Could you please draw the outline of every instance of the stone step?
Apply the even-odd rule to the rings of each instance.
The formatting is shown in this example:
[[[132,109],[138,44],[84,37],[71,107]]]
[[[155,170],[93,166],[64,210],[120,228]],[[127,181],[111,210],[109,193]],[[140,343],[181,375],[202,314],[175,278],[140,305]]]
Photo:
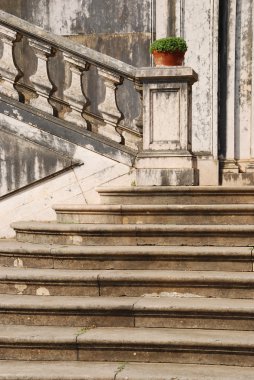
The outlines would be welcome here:
[[[95,296],[131,296],[158,295],[162,292],[177,292],[195,296],[198,295],[210,297],[233,298],[254,298],[254,272],[194,271],[147,270],[70,270],[48,269],[2,268],[0,270],[0,294],[46,295]]]
[[[53,207],[57,215],[57,221],[60,223],[96,223],[101,224],[105,223],[114,224],[138,224],[142,223],[175,224],[254,224],[254,204],[223,204],[201,205],[111,205],[79,205],[55,205]]]
[[[254,299],[233,299],[213,298],[191,297],[191,295],[171,292],[158,297],[104,297],[50,296],[0,295],[0,306],[1,324],[56,326],[78,326],[89,327],[93,326],[104,327],[140,327],[195,328],[237,330],[254,330]]]
[[[254,225],[186,225],[148,224],[144,225],[140,224],[135,225],[131,224],[68,224],[50,222],[16,222],[11,225],[16,232],[17,241],[36,243],[60,244],[89,245],[196,245],[200,246],[204,245],[237,246],[254,246]]]
[[[24,243],[13,240],[5,240],[0,242],[0,266],[17,267],[68,269],[153,269],[194,270],[239,271],[253,271],[252,248],[248,247],[178,246],[74,246]]]
[[[111,328],[107,327],[91,328],[80,327],[26,326],[0,325],[1,360],[31,360],[43,360],[78,361],[153,362],[168,362],[194,364],[219,364],[241,366],[253,366],[254,360],[254,331],[237,331],[221,330],[141,328]]]
[[[214,186],[144,186],[140,187],[134,186],[132,187],[101,187],[96,189],[100,196],[101,203],[106,204],[149,204],[147,205],[156,204],[191,204],[244,204],[248,203],[253,204],[254,194],[254,186],[238,187]]]
[[[113,362],[85,362],[71,361],[67,362],[47,361],[26,361],[0,360],[0,380],[174,380],[239,380],[249,380],[253,379],[253,367],[242,367],[234,366],[212,365],[183,364],[163,363],[141,363],[125,362],[121,363]]]

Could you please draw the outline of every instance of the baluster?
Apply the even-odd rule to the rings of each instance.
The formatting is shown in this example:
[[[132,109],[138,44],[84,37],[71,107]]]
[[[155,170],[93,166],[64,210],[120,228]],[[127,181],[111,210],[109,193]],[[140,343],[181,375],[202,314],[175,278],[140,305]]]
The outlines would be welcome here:
[[[74,123],[81,127],[87,128],[87,123],[83,117],[82,114],[85,107],[88,103],[88,101],[82,90],[82,73],[89,69],[89,64],[77,58],[73,58],[70,54],[64,52],[63,57],[69,68],[70,82],[69,86],[64,90],[63,101],[67,103],[69,107],[64,107],[62,112],[59,116],[66,120]]]
[[[98,107],[99,110],[102,114],[105,124],[104,126],[99,126],[98,131],[101,134],[117,142],[121,142],[123,137],[118,133],[116,129],[120,120],[121,120],[122,115],[118,108],[116,100],[116,92],[118,85],[122,83],[122,78],[118,75],[114,74],[102,69],[98,69],[98,73],[100,77],[104,80],[104,83],[106,88],[105,99]]]
[[[3,94],[18,100],[19,96],[13,85],[18,72],[17,68],[15,66],[13,56],[13,44],[17,36],[16,32],[7,28],[0,24],[0,37],[3,44],[3,51],[2,56],[0,59],[0,92]]]
[[[53,110],[52,106],[48,103],[49,96],[52,89],[52,85],[48,77],[47,62],[48,57],[52,55],[50,46],[46,44],[30,38],[28,40],[30,46],[33,50],[36,56],[37,60],[37,70],[30,78],[36,92],[37,98],[31,98],[30,103],[33,106],[45,112],[52,114]]]
[[[134,120],[134,124],[138,130],[142,135],[143,131],[143,88],[142,83],[138,82],[135,82],[134,86],[137,92],[138,92],[139,98],[140,109],[139,114]]]
[[[141,146],[142,142],[143,126],[143,87],[141,82],[135,81],[134,86],[137,92],[138,93],[140,106],[139,107],[139,113],[137,117],[133,120],[133,125],[134,125],[132,129],[128,129],[122,128],[122,130],[121,134],[124,139],[124,145],[138,151]]]

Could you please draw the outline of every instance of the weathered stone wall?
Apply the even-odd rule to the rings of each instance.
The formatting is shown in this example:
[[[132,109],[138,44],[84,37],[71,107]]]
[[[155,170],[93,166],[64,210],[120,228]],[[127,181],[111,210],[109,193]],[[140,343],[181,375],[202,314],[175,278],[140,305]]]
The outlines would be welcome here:
[[[55,33],[67,36],[75,41],[136,66],[149,66],[151,57],[148,53],[148,47],[155,31],[157,39],[168,35],[181,35],[185,37],[189,47],[185,63],[193,68],[199,75],[199,82],[193,87],[193,149],[201,158],[200,166],[208,160],[212,161],[212,167],[217,159],[217,127],[218,123],[217,110],[218,77],[217,73],[218,55],[218,25],[219,19],[218,0],[112,0],[71,0],[14,0],[10,1],[4,0],[0,3],[3,9]],[[129,109],[129,114],[138,114],[135,105],[138,101],[132,93],[129,99],[135,98]],[[119,102],[126,106],[119,95]],[[88,90],[93,91],[95,87]]]
[[[0,8],[41,27],[136,66],[149,66],[151,62],[148,52],[148,46],[155,33],[157,38],[171,34],[182,35],[187,41],[189,48],[186,57],[185,64],[192,67],[199,75],[199,81],[193,87],[193,115],[192,144],[194,153],[198,156],[198,165],[201,185],[217,185],[220,179],[223,184],[254,184],[254,110],[254,83],[253,79],[254,67],[254,29],[253,25],[254,9],[252,0],[98,0],[0,0]],[[15,133],[2,122],[1,129],[0,164],[1,168],[2,188],[3,193],[17,191],[14,195],[1,199],[1,211],[5,217],[1,219],[0,236],[12,236],[8,224],[15,219],[53,218],[52,203],[62,202],[93,202],[97,200],[94,187],[112,181],[116,183],[129,185],[133,179],[132,165],[104,155],[98,151],[93,151],[74,143],[75,150],[69,149],[65,156],[58,150],[52,151],[50,134],[48,130],[48,147],[36,147],[36,141],[32,141],[30,132],[20,138],[18,125]],[[137,95],[128,94],[128,102],[125,101],[127,95],[119,90],[117,96],[117,102],[132,118],[138,114],[137,105]],[[75,160],[83,162],[83,166],[72,167]],[[97,95],[99,104],[105,95],[101,92]],[[9,168],[5,165],[7,155],[14,158],[8,161]],[[88,88],[88,93],[93,93],[96,86]],[[56,75],[62,75],[57,65]],[[68,140],[64,142],[71,148],[72,144]],[[219,176],[219,162],[221,166],[221,176]],[[25,190],[19,191],[23,186],[28,186]]]
[[[193,88],[193,131],[192,135],[193,149],[198,157],[198,167],[200,171],[200,184],[250,185],[254,183],[253,169],[254,165],[253,113],[254,103],[253,99],[254,47],[253,30],[254,9],[253,0],[157,0],[156,5],[156,29],[157,37],[163,37],[170,33],[183,36],[187,40],[188,50],[184,64],[191,66],[199,75],[199,81]]]
[[[47,119],[41,117],[39,112],[31,114],[22,106],[18,107],[14,104],[10,105],[2,100],[0,104],[0,131],[1,135],[0,158],[0,238],[15,236],[14,232],[10,227],[10,223],[16,220],[55,220],[55,214],[52,209],[52,205],[58,203],[98,203],[99,199],[95,188],[104,185],[122,185],[130,186],[135,179],[135,172],[132,167],[132,159],[125,151],[111,145],[107,145],[104,141],[90,139],[88,134],[72,131],[64,125],[56,124],[52,117]]]
[[[103,186],[130,186],[134,180],[135,174],[128,166],[107,158],[81,147],[76,147],[75,157],[83,161],[84,165],[69,170],[42,182],[36,183],[11,196],[1,200],[0,237],[1,238],[14,236],[14,232],[10,227],[10,222],[21,220],[55,220],[56,216],[52,208],[53,204],[67,203],[92,204],[99,202],[98,195],[95,190],[96,187]]]

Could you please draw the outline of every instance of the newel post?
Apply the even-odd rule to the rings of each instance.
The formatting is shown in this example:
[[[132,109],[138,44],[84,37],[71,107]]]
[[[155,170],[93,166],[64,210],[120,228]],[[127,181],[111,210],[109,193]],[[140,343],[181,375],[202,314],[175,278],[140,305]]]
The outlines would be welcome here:
[[[150,68],[138,69],[136,73],[136,77],[143,85],[143,150],[139,153],[136,164],[137,172],[137,186],[143,186],[198,185],[199,180],[198,171],[196,168],[196,157],[192,154],[191,128],[192,118],[191,114],[192,102],[192,85],[197,81],[198,77],[194,70],[188,67],[172,67],[166,68],[158,67],[156,68]]]

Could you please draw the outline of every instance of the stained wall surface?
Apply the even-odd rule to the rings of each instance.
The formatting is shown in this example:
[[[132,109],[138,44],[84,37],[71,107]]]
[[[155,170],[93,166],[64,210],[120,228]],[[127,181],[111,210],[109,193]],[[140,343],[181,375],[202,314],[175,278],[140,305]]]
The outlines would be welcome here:
[[[150,57],[148,51],[148,47],[151,39],[152,31],[151,13],[152,11],[152,0],[70,0],[1,0],[0,7],[3,10],[54,33],[72,38],[78,42],[131,64],[139,66],[146,66],[150,64]]]

